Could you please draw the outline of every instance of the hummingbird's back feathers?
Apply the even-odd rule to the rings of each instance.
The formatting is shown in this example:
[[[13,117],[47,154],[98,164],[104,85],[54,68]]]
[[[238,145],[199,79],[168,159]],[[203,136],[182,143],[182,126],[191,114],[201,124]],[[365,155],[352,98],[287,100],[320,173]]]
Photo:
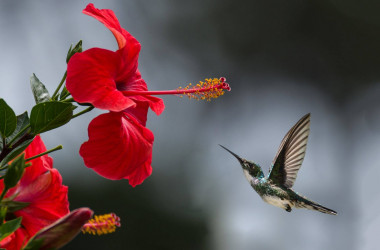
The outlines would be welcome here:
[[[268,178],[270,180],[275,184],[288,188],[292,187],[296,179],[298,171],[301,166],[306,152],[306,148],[310,129],[310,113],[302,117],[288,132],[283,139],[281,143],[278,151],[276,156],[273,161],[272,166]]]

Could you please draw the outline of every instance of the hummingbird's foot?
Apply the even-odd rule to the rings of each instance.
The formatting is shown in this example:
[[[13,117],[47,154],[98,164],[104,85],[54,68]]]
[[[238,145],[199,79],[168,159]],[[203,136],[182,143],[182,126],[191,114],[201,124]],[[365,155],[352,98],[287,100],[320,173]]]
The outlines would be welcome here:
[[[288,212],[291,212],[292,210],[290,206],[291,205],[287,205],[286,209],[284,209]]]

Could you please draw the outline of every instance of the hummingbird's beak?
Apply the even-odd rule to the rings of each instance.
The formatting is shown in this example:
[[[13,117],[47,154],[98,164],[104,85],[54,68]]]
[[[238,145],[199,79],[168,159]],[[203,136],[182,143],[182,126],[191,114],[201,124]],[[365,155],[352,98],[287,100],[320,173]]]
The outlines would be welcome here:
[[[239,156],[231,151],[225,147],[219,144],[219,146],[220,146],[230,153],[235,157],[237,158],[241,165],[243,163],[243,159]]]

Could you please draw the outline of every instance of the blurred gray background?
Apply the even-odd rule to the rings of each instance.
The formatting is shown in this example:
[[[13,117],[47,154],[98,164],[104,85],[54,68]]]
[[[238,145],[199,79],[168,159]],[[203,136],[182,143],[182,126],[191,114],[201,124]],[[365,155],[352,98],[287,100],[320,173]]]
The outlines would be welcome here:
[[[93,1],[96,7],[114,10],[122,25],[143,44],[138,66],[150,90],[174,89],[205,78],[225,76],[233,90],[221,98],[208,102],[182,99],[172,96],[163,97],[167,108],[159,118],[150,112],[147,125],[155,134],[153,157],[153,174],[140,186],[131,189],[127,181],[111,181],[102,178],[85,166],[78,153],[81,143],[87,140],[87,128],[89,121],[103,111],[95,111],[74,120],[67,125],[42,135],[49,149],[61,143],[65,149],[53,154],[56,168],[60,170],[65,184],[69,186],[70,209],[86,206],[90,207],[98,214],[114,212],[121,217],[122,227],[113,234],[102,236],[80,235],[64,249],[206,249],[216,250],[281,249],[378,249],[378,237],[380,229],[378,180],[380,176],[380,1],[316,0],[305,1],[201,0],[186,1],[174,0]],[[117,45],[111,33],[96,20],[80,13],[88,1],[0,1],[0,28],[2,36],[0,40],[0,94],[19,114],[31,108],[34,102],[29,86],[29,78],[33,72],[53,92],[65,70],[65,57],[70,44],[82,39],[84,48],[98,47],[116,50]],[[264,203],[246,181],[237,161],[217,145],[222,144],[238,154],[261,165],[266,173],[284,135],[297,120],[308,112],[312,113],[311,131],[306,157],[294,187],[296,191],[338,212],[338,217],[306,210],[294,210],[290,213]]]

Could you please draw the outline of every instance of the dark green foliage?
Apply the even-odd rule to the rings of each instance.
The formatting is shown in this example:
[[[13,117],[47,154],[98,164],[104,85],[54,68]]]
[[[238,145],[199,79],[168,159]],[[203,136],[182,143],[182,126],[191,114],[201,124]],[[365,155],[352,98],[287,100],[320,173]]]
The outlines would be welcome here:
[[[80,40],[72,49],[72,45],[71,45],[67,54],[66,62],[68,63],[70,59],[75,53],[82,52],[82,40]]]
[[[42,239],[32,239],[32,240],[28,242],[28,244],[22,249],[25,250],[37,250],[41,249],[41,245],[42,246],[44,240]]]
[[[4,178],[4,181],[5,189],[9,189],[15,186],[21,178],[24,171],[25,165],[25,163],[24,154],[23,154],[20,156],[12,162],[9,166]]]
[[[8,208],[5,206],[0,205],[0,226],[2,225],[5,219]]]
[[[0,204],[0,207],[6,207],[7,209],[6,213],[14,213],[14,212],[22,209],[26,207],[31,203],[27,202],[20,202],[12,200],[9,199],[12,199],[7,197],[2,200]]]
[[[16,128],[12,134],[7,138],[7,141],[11,141],[17,135],[19,138],[25,135],[28,132],[24,129],[29,126],[29,119],[27,111],[22,114],[17,116],[17,124]],[[22,130],[24,132],[20,134],[19,134]]]
[[[18,217],[18,218],[8,221],[0,226],[0,240],[4,239],[6,237],[15,231],[20,227],[21,223],[22,217]]]
[[[6,102],[2,99],[0,99],[0,133],[3,138],[7,137],[12,134],[15,129],[16,129],[17,119],[15,114],[11,107],[8,106]]]
[[[77,107],[70,103],[66,103],[55,101],[51,102],[40,103],[33,107],[30,118],[31,132],[35,135],[54,129],[63,125],[70,121],[73,114],[73,110]]]
[[[33,141],[34,137],[31,137],[33,138],[27,140],[23,142],[15,148],[9,153],[8,153],[0,163],[0,165],[1,167],[5,165],[10,161],[12,160],[25,150],[32,141]]]

